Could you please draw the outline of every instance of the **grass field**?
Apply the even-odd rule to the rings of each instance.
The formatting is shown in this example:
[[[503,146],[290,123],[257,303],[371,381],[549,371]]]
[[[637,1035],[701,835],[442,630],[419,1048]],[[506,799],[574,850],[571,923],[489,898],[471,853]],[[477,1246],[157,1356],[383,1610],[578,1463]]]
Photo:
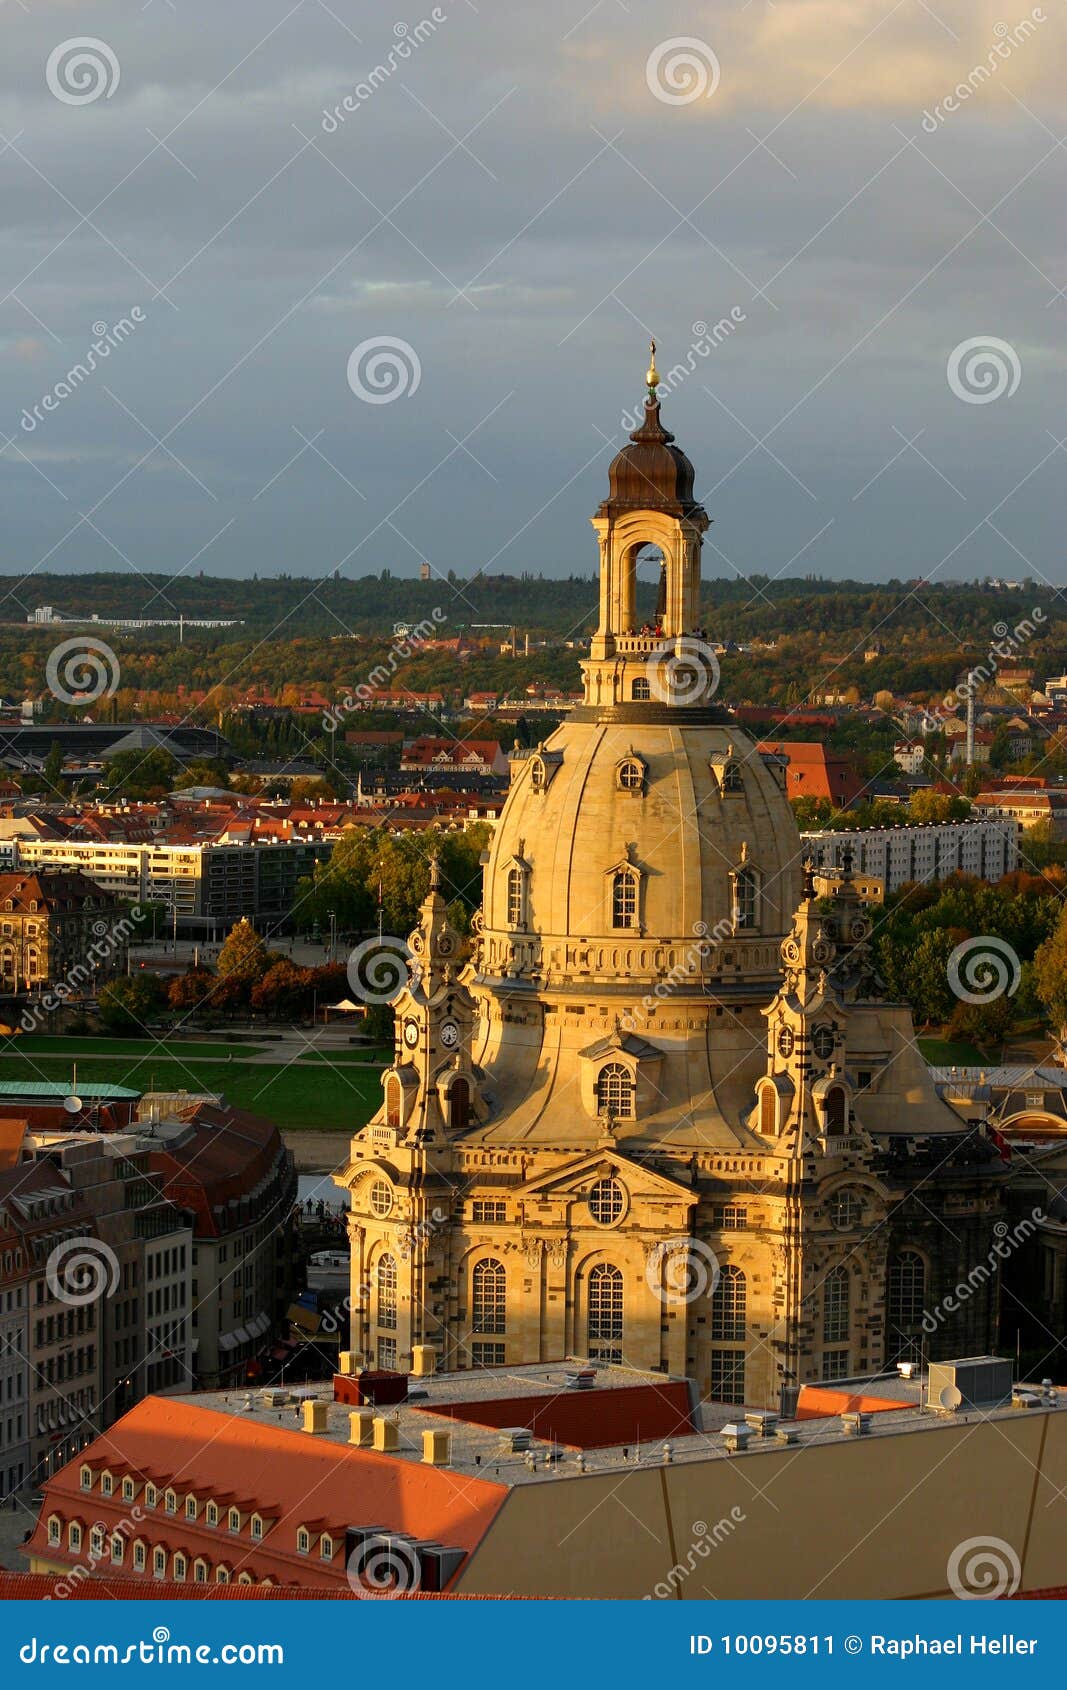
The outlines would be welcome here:
[[[987,1067],[991,1065],[991,1058],[983,1054],[973,1045],[960,1041],[951,1041],[933,1038],[919,1038],[917,1042],[924,1059],[929,1064],[935,1066],[964,1066]]]
[[[131,1053],[129,1061],[78,1059],[78,1083],[114,1084],[144,1091],[221,1091],[232,1105],[266,1116],[288,1131],[353,1131],[367,1122],[381,1099],[378,1071],[341,1065],[289,1066],[244,1062],[236,1054],[232,1063],[199,1059],[188,1046],[178,1061],[156,1054]],[[0,1080],[70,1082],[71,1060],[27,1053],[21,1056],[7,1051],[0,1056]]]
[[[78,1057],[115,1056],[167,1055],[171,1051],[182,1056],[189,1052],[202,1058],[214,1057],[224,1060],[236,1049],[247,1055],[256,1053],[264,1047],[251,1044],[234,1044],[162,1037],[158,1040],[104,1036],[84,1037],[20,1034],[16,1039],[0,1039],[0,1054],[31,1052],[35,1054],[70,1053]]]

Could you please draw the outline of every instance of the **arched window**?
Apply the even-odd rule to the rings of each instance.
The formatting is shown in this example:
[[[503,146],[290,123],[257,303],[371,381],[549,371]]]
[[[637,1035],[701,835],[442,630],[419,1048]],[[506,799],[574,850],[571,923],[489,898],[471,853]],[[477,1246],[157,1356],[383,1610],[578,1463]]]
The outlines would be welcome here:
[[[745,1337],[746,1319],[746,1278],[742,1270],[735,1266],[729,1265],[723,1269],[712,1299],[712,1340],[733,1341],[743,1341]]]
[[[772,1085],[764,1085],[760,1095],[760,1133],[767,1135],[775,1135],[777,1130],[777,1098]]]
[[[616,1118],[632,1118],[634,1113],[634,1085],[629,1069],[622,1063],[607,1063],[599,1072],[596,1083],[597,1113],[601,1116]]]
[[[587,1200],[591,1217],[597,1224],[607,1226],[614,1225],[623,1215],[626,1202],[626,1194],[620,1182],[614,1179],[609,1178],[599,1180],[591,1187]]]
[[[742,772],[739,764],[732,761],[724,765],[721,792],[732,794],[743,793],[744,787]]]
[[[845,1343],[849,1339],[850,1313],[850,1291],[848,1270],[843,1266],[836,1266],[826,1277],[823,1290],[823,1341],[830,1344]]]
[[[481,1334],[504,1334],[506,1330],[506,1271],[502,1263],[494,1258],[486,1258],[476,1263],[472,1276],[472,1330]]]
[[[390,1330],[395,1330],[397,1326],[397,1298],[398,1276],[396,1259],[388,1254],[383,1254],[379,1259],[377,1266],[377,1322],[379,1327]]]
[[[627,758],[619,766],[617,772],[617,780],[620,788],[627,791],[638,791],[643,787],[645,771],[642,764],[636,758]]]
[[[918,1252],[910,1249],[903,1249],[889,1259],[887,1279],[887,1314],[891,1324],[905,1328],[921,1322],[925,1300],[925,1264]]]
[[[614,874],[612,882],[612,927],[618,929],[631,929],[637,927],[638,917],[638,877],[633,871],[622,869]]]
[[[828,1091],[826,1101],[826,1131],[829,1136],[843,1134],[847,1127],[847,1103],[844,1089],[836,1085]]]
[[[534,790],[543,790],[546,785],[546,765],[540,757],[536,757],[532,760],[531,769],[531,785]]]
[[[600,1262],[591,1269],[588,1284],[588,1347],[590,1358],[606,1362],[621,1363],[623,1330],[623,1275],[618,1267]]]
[[[390,1076],[385,1083],[386,1124],[393,1128],[399,1128],[401,1124],[401,1090],[400,1081],[394,1076]]]
[[[648,701],[651,697],[650,681],[644,677],[638,677],[631,684],[631,700],[636,701]]]
[[[389,1214],[393,1205],[393,1191],[391,1186],[387,1181],[379,1179],[372,1183],[370,1191],[370,1204],[372,1212],[376,1217],[383,1218]]]
[[[734,904],[735,926],[739,929],[750,929],[756,927],[758,910],[758,881],[755,871],[750,868],[743,868],[737,872],[734,878]]]
[[[453,1081],[448,1093],[449,1115],[450,1128],[458,1131],[466,1129],[470,1123],[470,1090],[468,1081],[462,1077]]]
[[[514,866],[507,873],[507,926],[512,929],[522,928],[525,924],[525,877],[521,868]]]
[[[166,1575],[167,1555],[166,1548],[158,1546],[153,1549],[153,1575],[158,1578],[162,1578]]]

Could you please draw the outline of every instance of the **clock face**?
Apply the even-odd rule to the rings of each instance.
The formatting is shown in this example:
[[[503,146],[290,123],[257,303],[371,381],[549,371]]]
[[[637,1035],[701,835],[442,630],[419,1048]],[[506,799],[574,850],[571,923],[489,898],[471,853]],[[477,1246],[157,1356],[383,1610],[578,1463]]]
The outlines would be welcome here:
[[[834,1047],[834,1037],[832,1029],[825,1025],[815,1028],[813,1039],[813,1045],[816,1056],[823,1060],[828,1059],[832,1054]]]
[[[787,1026],[781,1029],[778,1036],[778,1052],[784,1058],[788,1058],[792,1053],[794,1046],[794,1035],[792,1029]]]
[[[413,1047],[417,1044],[419,1037],[419,1028],[418,1023],[414,1020],[409,1020],[404,1023],[403,1036],[405,1044],[409,1047]]]
[[[459,1038],[459,1030],[457,1024],[451,1020],[447,1020],[441,1025],[440,1034],[441,1042],[447,1048],[451,1049],[457,1045]]]

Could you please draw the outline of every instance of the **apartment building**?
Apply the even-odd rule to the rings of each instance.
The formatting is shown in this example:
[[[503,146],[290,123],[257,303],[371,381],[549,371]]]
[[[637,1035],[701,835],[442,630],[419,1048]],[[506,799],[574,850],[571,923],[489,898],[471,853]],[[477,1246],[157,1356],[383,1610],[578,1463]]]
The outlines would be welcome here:
[[[939,881],[958,871],[993,882],[1020,866],[1017,828],[1003,819],[984,819],[942,824],[804,833],[801,839],[817,870],[841,869],[847,851],[852,853],[854,874],[877,877],[888,895],[907,883]]]

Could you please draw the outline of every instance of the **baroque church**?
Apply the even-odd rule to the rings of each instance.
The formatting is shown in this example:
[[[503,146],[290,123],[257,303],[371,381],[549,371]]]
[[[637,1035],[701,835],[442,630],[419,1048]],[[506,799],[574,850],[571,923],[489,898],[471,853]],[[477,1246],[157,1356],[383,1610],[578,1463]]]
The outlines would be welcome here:
[[[895,1362],[982,1353],[996,1343],[996,1279],[961,1301],[951,1295],[1003,1229],[1005,1171],[993,1141],[939,1098],[916,1044],[908,1007],[886,1002],[870,958],[871,919],[849,879],[832,901],[817,898],[785,790],[783,760],[760,752],[715,698],[719,667],[700,626],[701,547],[710,519],[694,493],[694,467],[661,422],[654,348],[643,420],[609,467],[608,492],[592,520],[600,552],[599,620],[584,667],[584,700],[542,746],[515,757],[511,790],[488,853],[472,949],[452,928],[436,870],[410,945],[409,979],[395,1000],[396,1059],[383,1075],[383,1101],[334,1179],[351,1194],[351,1366],[410,1369],[417,1354],[446,1370],[581,1358],[689,1376],[707,1398],[790,1412],[802,1383],[873,1373]],[[653,546],[661,556],[660,604],[654,624],[637,625],[635,581],[638,553]]]

